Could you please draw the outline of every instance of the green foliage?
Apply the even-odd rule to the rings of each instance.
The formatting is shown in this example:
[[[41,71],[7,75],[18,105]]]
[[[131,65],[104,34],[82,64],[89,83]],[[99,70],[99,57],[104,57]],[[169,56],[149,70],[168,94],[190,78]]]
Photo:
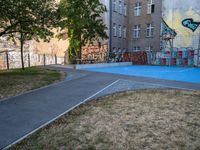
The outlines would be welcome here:
[[[38,38],[48,40],[48,37],[52,36],[52,31],[51,33],[52,25],[56,23],[57,14],[56,16],[57,7],[54,0],[5,0],[1,0],[0,11],[1,16],[0,19],[0,36],[5,35],[16,37],[16,33],[23,33],[23,40],[28,40],[34,38],[37,40],[40,39]]]
[[[59,24],[62,30],[63,29],[68,29],[68,37],[70,38],[70,42],[69,51],[73,49],[75,49],[79,56],[80,59],[81,57],[81,48],[87,44],[95,41],[99,41],[100,39],[104,39],[108,38],[108,37],[105,30],[107,29],[106,26],[103,21],[101,15],[105,12],[107,11],[105,6],[98,0],[61,0],[59,8],[60,16],[62,18]]]
[[[0,19],[0,36],[7,35],[7,37],[20,40],[21,46],[21,53],[22,67],[24,70],[23,57],[23,47],[24,41],[29,40],[35,39],[35,40],[39,41],[39,39],[43,39],[46,41],[51,40],[49,39],[53,36],[52,29],[55,24],[56,24],[58,16],[57,15],[57,6],[54,0],[1,0],[0,11],[1,16]]]

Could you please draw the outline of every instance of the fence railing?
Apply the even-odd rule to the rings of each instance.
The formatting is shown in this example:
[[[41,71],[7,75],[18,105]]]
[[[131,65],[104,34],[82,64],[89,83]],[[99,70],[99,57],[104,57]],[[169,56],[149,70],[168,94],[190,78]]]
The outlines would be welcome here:
[[[24,65],[25,67],[38,66],[54,64],[64,64],[64,57],[59,57],[55,55],[39,54],[32,53],[26,52],[24,52]],[[12,51],[5,51],[0,53],[0,70],[8,69],[21,68],[21,54],[20,52]]]

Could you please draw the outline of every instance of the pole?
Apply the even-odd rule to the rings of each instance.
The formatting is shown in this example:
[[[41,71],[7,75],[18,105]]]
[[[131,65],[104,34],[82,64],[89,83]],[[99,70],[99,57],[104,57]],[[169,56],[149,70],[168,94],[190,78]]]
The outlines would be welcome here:
[[[28,67],[30,67],[30,54],[28,54]]]
[[[109,41],[107,53],[107,60],[105,60],[109,63],[110,52],[112,51],[112,35],[113,37],[112,33],[113,34],[112,30],[113,30],[112,26],[113,28],[112,23],[113,9],[113,5],[112,0],[109,0]]]
[[[9,71],[9,59],[8,50],[6,53],[6,56],[7,68]]]
[[[45,54],[43,56],[44,63],[44,67],[46,65],[46,61]]]
[[[55,53],[55,64],[57,64],[57,57]]]
[[[200,48],[200,28],[199,30],[199,41],[198,46],[197,59],[197,67],[198,67],[200,62],[199,61]]]

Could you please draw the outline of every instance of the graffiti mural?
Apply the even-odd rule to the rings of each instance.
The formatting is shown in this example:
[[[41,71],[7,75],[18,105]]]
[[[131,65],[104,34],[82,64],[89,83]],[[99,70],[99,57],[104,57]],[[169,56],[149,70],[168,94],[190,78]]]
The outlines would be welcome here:
[[[28,67],[30,63],[30,66],[39,66],[44,65],[44,56],[43,54],[39,54],[24,52],[24,66],[27,67]],[[8,60],[10,69],[15,68],[21,68],[21,53],[17,51],[12,51],[8,52]],[[0,70],[8,69],[7,68],[7,61],[6,52],[2,52],[1,54],[0,52]],[[45,65],[54,64],[56,63],[55,60],[55,56],[53,55],[45,55]],[[59,64],[64,64],[64,57],[57,57],[57,63]]]
[[[168,26],[166,22],[162,19],[161,26],[162,27],[161,30],[161,37],[168,36],[168,35],[174,38],[177,34],[175,31],[176,30],[174,30]]]
[[[127,52],[123,54],[124,56],[124,61],[132,61],[134,65],[135,64],[142,65],[147,65],[148,63],[147,52],[143,51],[139,51],[141,52],[133,52],[131,53]]]
[[[163,9],[162,15],[164,20],[167,24],[169,26],[176,31],[177,35],[173,42],[173,46],[176,47],[191,47],[194,49],[198,49],[199,41],[199,36],[200,28],[195,29],[197,25],[194,25],[194,27],[191,23],[192,20],[183,20],[187,18],[191,18],[196,22],[200,22],[200,9],[199,0],[180,0],[175,0],[171,1],[167,0],[163,0]],[[188,23],[188,27],[197,32],[191,32],[190,30],[186,30],[186,27]]]
[[[191,18],[187,18],[189,19],[185,19],[182,21],[182,25],[187,28],[188,28],[194,32],[195,32],[198,27],[199,27],[200,23],[200,22],[196,22]]]
[[[169,48],[173,47],[173,41],[174,39],[177,35],[176,31],[168,26],[168,24],[163,20],[165,19],[162,19],[161,24],[161,34],[162,44],[161,48],[164,48],[171,47]]]
[[[100,44],[102,45],[96,44],[92,44],[88,46],[83,48],[82,51],[82,59],[85,60],[91,60],[91,59],[95,60],[96,63],[105,62],[106,62],[107,58],[108,50],[108,44],[106,43],[104,44]]]

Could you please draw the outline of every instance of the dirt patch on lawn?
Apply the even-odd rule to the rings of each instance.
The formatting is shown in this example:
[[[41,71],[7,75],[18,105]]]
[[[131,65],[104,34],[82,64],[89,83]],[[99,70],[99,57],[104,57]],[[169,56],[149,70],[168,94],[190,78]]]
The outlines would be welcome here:
[[[138,150],[145,149],[160,150],[165,149],[196,150],[200,150],[200,92],[181,91],[173,90],[144,90],[138,91],[117,94],[95,101],[90,102],[74,110],[54,123],[32,135],[32,136],[10,149],[19,149],[21,150],[30,149],[100,149],[98,150],[107,149],[120,150],[125,149]]]

